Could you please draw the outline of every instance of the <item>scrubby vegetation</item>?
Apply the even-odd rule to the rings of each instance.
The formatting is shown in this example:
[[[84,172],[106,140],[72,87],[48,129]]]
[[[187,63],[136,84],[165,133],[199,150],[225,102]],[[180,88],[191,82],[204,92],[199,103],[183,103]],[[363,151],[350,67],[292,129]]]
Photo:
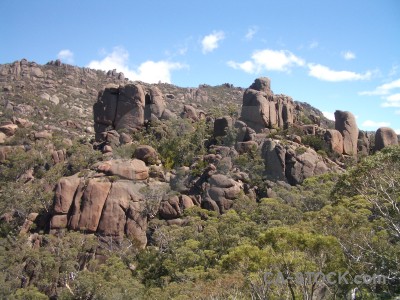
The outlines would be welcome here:
[[[352,291],[364,299],[389,299],[400,291],[398,264],[400,257],[400,242],[398,226],[400,219],[398,208],[400,148],[394,146],[367,158],[343,175],[329,174],[307,179],[302,185],[294,187],[276,185],[274,198],[263,198],[257,202],[243,195],[236,200],[233,209],[222,215],[196,207],[185,210],[187,222],[184,226],[167,226],[163,220],[153,219],[149,225],[150,240],[146,249],[138,251],[129,244],[116,244],[96,236],[70,232],[57,236],[44,234],[40,236],[42,247],[36,247],[34,241],[27,243],[26,236],[18,236],[12,223],[2,227],[0,244],[1,262],[0,290],[2,299],[46,299],[50,297],[60,299],[217,299],[230,298],[246,299],[319,298],[323,296],[327,299],[344,298]],[[14,202],[15,210],[25,214],[50,201],[43,190],[27,185],[23,191],[21,185],[2,189],[2,213]],[[2,185],[10,178],[17,178],[20,172],[30,168],[46,168],[46,157],[34,152],[16,152],[2,167]],[[285,284],[269,284],[265,279],[265,274],[281,272],[286,279],[299,272],[343,273],[347,271],[349,283],[331,284],[319,280],[316,284],[305,279],[302,283],[289,278]],[[68,166],[52,167],[53,172],[43,177],[53,176],[52,180],[73,170],[88,167],[85,163],[95,156],[80,143],[75,143],[68,152],[79,154]],[[353,280],[357,274],[382,275],[387,279],[384,283],[354,284]],[[254,166],[251,154],[239,156],[238,162],[243,168]],[[201,143],[188,147],[186,155],[201,150]],[[16,161],[24,162],[19,172],[14,166]],[[168,150],[163,157],[168,163]],[[204,133],[196,131],[202,139]]]

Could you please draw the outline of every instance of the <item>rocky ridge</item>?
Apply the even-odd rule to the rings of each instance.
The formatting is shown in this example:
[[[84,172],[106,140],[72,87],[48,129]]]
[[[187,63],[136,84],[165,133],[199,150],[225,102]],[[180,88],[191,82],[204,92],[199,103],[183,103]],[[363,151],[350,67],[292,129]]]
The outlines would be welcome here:
[[[271,91],[269,78],[259,78],[246,90],[226,84],[216,87],[202,85],[197,88],[185,89],[166,84],[151,85],[140,82],[131,82],[121,73],[114,71],[105,72],[71,66],[55,61],[43,66],[23,60],[0,66],[1,104],[0,145],[0,162],[6,162],[12,153],[22,150],[27,152],[36,147],[43,147],[51,154],[53,165],[46,165],[47,171],[58,164],[68,166],[74,158],[69,151],[77,137],[88,147],[102,152],[101,160],[88,167],[54,182],[54,200],[46,216],[45,229],[52,233],[74,230],[115,238],[117,241],[126,237],[136,241],[138,247],[146,247],[147,222],[156,216],[172,225],[185,225],[185,210],[196,206],[224,215],[242,196],[256,201],[262,196],[272,196],[275,181],[289,186],[300,184],[307,178],[333,172],[342,172],[348,159],[356,159],[388,146],[398,144],[398,138],[391,128],[380,128],[374,136],[358,130],[355,118],[350,112],[336,111],[334,128],[328,128],[331,124],[314,109],[310,109],[286,95],[276,95]],[[152,132],[153,147],[166,136],[169,127],[177,122],[179,127],[178,140],[187,131],[194,133],[199,123],[211,129],[197,147],[205,150],[186,165],[171,164],[167,157],[163,157],[149,144],[140,144],[139,136]],[[237,161],[250,158],[259,160],[262,187],[255,185],[254,175]],[[18,177],[28,183],[37,181],[34,167]],[[126,157],[119,157],[121,149],[135,150]]]

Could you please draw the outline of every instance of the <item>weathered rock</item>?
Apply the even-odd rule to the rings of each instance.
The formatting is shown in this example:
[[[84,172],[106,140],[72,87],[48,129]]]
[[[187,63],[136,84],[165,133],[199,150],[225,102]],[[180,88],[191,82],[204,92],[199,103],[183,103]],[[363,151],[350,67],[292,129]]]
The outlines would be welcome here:
[[[38,216],[38,213],[30,213],[27,218],[26,218],[24,223],[21,228],[19,234],[22,235],[27,234],[31,229],[31,228],[35,221]]]
[[[323,158],[310,148],[306,148],[297,144],[288,144],[284,145],[270,139],[267,139],[264,143],[262,149],[262,156],[265,161],[265,172],[268,180],[289,182],[292,185],[300,184],[307,178],[312,176],[319,175],[332,171],[341,171],[341,169],[331,161],[327,164]]]
[[[51,139],[52,137],[52,133],[49,131],[42,131],[40,132],[36,132],[34,133],[34,137],[36,140]]]
[[[367,132],[359,130],[358,143],[358,154],[364,156],[365,156],[369,155],[370,151],[370,141]]]
[[[160,218],[167,220],[174,219],[180,217],[182,212],[181,211],[178,196],[173,196],[168,199],[169,200],[163,201],[162,201],[160,205],[159,212]]]
[[[249,141],[245,142],[238,142],[236,145],[236,150],[241,154],[245,153],[249,153],[254,150],[257,150],[258,148],[258,143],[254,141]]]
[[[301,128],[304,133],[304,134],[309,135],[315,135],[316,133],[316,127],[317,129],[316,125],[302,125]]]
[[[256,78],[255,80],[249,88],[255,90],[267,93],[271,92],[270,85],[270,79],[266,77]]]
[[[117,159],[115,160],[111,160],[100,164],[97,168],[97,170],[111,176],[117,176],[121,178],[132,180],[146,180],[149,176],[149,169],[145,165],[144,161],[136,159],[128,160]]]
[[[381,127],[376,131],[375,136],[375,150],[378,151],[384,148],[385,147],[398,144],[398,138],[396,133],[393,129],[386,127]]]
[[[154,163],[157,161],[158,155],[155,149],[152,147],[148,145],[140,145],[135,149],[134,156],[134,157],[145,162],[145,163],[150,164]]]
[[[181,195],[179,199],[180,200],[180,204],[181,206],[184,210],[192,207],[196,205],[193,202],[192,198],[188,197],[190,196],[185,195]]]
[[[172,120],[177,118],[176,114],[172,112],[168,109],[165,109],[161,117],[162,120]]]
[[[112,185],[104,205],[100,221],[98,227],[97,232],[103,235],[110,236],[123,236],[127,219],[127,215],[134,217],[138,217],[135,212],[140,212],[144,210],[142,195],[138,194],[132,182],[126,181],[115,181]],[[142,221],[140,226],[143,226]]]
[[[83,179],[79,178],[77,173],[76,175],[61,178],[58,182],[56,186],[53,208],[55,214],[67,214],[72,204],[77,190],[79,185],[81,184]]]
[[[343,152],[343,137],[339,131],[337,130],[332,129],[328,129],[325,133],[324,135],[324,139],[326,142],[330,150],[339,154],[342,154]]]
[[[227,130],[231,128],[232,128],[233,122],[232,118],[228,116],[224,116],[224,117],[217,118],[214,123],[214,136],[217,137],[224,136],[227,134]]]
[[[6,124],[8,125],[4,125],[0,126],[0,132],[4,133],[7,136],[13,136],[18,128],[18,126],[14,124]]]
[[[286,152],[285,163],[285,174],[288,182],[292,185],[300,184],[307,178],[318,175],[321,175],[330,171],[324,162],[313,149],[306,149],[308,150],[301,154],[296,154],[296,151],[290,150]]]
[[[99,94],[97,102],[94,104],[93,109],[96,133],[100,133],[110,126],[116,130],[124,130],[128,132],[132,132],[143,126],[146,120],[151,120],[152,116],[159,118],[163,115],[165,108],[165,102],[160,90],[156,87],[146,87],[138,83],[133,83],[122,86],[109,85]],[[97,140],[98,135],[95,136]]]
[[[0,144],[1,144],[5,143],[6,137],[6,135],[2,132],[0,132]]]
[[[61,178],[57,185],[55,198],[50,223],[50,232],[66,228],[73,230],[78,230],[86,232],[95,232],[103,236],[111,236],[117,239],[123,238],[124,235],[137,241],[137,246],[143,248],[146,244],[147,214],[143,196],[139,191],[146,185],[128,180],[123,180],[111,181],[106,177],[102,177],[96,178],[94,174],[90,175],[88,179],[80,178],[77,174],[73,176]]]
[[[207,196],[218,205],[218,212],[222,213],[231,208],[233,204],[233,201],[241,191],[239,183],[236,182],[232,179],[222,174],[214,174],[209,179],[210,188],[208,190],[208,194],[204,200],[206,201]],[[212,201],[210,204],[212,205]],[[202,205],[203,208],[203,202]]]
[[[240,119],[257,132],[261,132],[265,128],[269,128],[282,127],[286,128],[292,124],[294,119],[293,113],[294,109],[294,103],[291,97],[284,95],[273,95],[273,94],[269,87],[270,83],[268,79],[264,78],[259,78],[245,92],[243,96],[243,104]]]
[[[78,230],[92,232],[96,232],[100,219],[102,213],[103,207],[108,195],[111,188],[111,183],[100,178],[93,178],[89,180],[87,185],[84,190],[83,195],[80,202],[74,201],[74,212],[71,217],[70,222],[70,228],[74,230]]]
[[[283,146],[268,138],[264,143],[262,147],[262,156],[265,162],[265,167],[268,179],[275,180],[286,180],[285,173],[285,157],[286,151]]]
[[[184,118],[188,118],[194,121],[198,121],[199,119],[198,113],[196,109],[193,106],[189,105],[184,105],[183,111],[182,113],[182,117]]]
[[[349,155],[357,155],[357,147],[358,133],[358,129],[354,115],[350,112],[347,112],[338,110],[334,112],[335,118],[335,129],[341,133],[343,137],[343,153]]]
[[[54,151],[52,153],[53,162],[56,164],[62,162],[64,162],[66,159],[66,150],[64,149],[60,150]]]
[[[120,135],[119,142],[120,140],[120,144],[128,144],[132,142],[132,137],[129,135],[125,133],[121,133]]]

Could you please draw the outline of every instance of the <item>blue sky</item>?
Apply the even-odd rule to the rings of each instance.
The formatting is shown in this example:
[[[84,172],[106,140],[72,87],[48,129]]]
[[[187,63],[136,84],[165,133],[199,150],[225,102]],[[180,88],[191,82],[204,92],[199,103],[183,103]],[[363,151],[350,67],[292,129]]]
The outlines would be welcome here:
[[[363,130],[375,130],[381,126],[389,126],[400,132],[400,0],[340,0],[220,1],[216,0],[188,1],[175,0],[131,1],[78,0],[38,1],[1,0],[0,7],[2,14],[0,21],[0,63],[8,63],[23,58],[43,64],[57,58],[71,64],[107,70],[116,68],[130,78],[150,82],[168,82],[185,87],[193,87],[203,83],[216,85],[228,82],[240,87],[248,87],[256,77],[265,76],[271,78],[271,86],[274,93],[283,93],[291,96],[296,100],[307,102],[331,116],[336,109],[352,111],[356,116],[358,125]]]

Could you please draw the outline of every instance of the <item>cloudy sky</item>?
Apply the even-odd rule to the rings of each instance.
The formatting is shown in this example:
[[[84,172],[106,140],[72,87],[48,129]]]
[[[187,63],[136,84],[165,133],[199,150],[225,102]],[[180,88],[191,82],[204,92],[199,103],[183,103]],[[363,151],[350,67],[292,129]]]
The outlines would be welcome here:
[[[43,64],[58,57],[65,63],[105,70],[116,69],[131,79],[149,82],[167,82],[186,87],[193,87],[203,83],[216,85],[228,82],[240,87],[248,87],[256,77],[269,76],[274,93],[283,93],[291,96],[296,100],[308,102],[331,117],[336,109],[352,111],[356,116],[359,127],[366,130],[375,130],[381,126],[389,126],[400,132],[400,1],[396,0],[290,0],[273,1],[269,0],[239,1],[209,0],[196,1],[180,0],[124,1],[86,0],[30,1],[15,0],[11,1],[0,1],[0,8],[3,13],[0,19],[0,63],[9,63],[23,58]]]

